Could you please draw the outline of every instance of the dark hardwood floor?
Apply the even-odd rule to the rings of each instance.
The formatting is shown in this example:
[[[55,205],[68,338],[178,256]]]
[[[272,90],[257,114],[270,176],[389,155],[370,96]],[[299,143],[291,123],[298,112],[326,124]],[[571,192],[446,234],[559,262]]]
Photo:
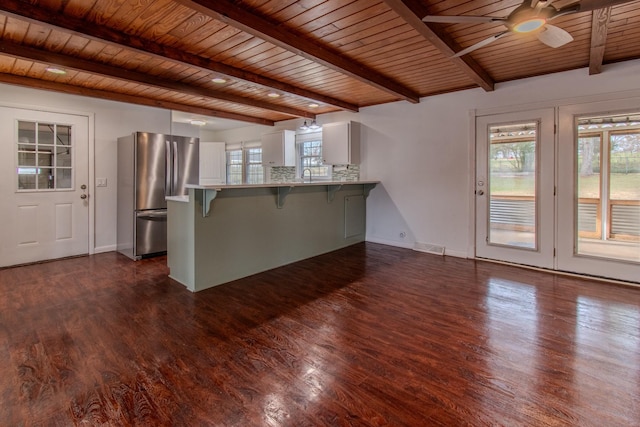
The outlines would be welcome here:
[[[640,425],[640,289],[560,276],[490,263],[436,256],[375,244],[361,244],[194,294],[168,278],[164,257],[134,262],[113,253],[0,270],[0,426],[140,425],[145,426],[338,426],[625,426]]]

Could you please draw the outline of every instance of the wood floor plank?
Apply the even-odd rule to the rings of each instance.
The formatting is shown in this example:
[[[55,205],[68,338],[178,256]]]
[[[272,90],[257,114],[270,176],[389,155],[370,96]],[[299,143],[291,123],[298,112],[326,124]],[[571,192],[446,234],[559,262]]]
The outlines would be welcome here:
[[[640,289],[478,261],[436,256],[372,243],[363,243],[193,294],[169,278],[164,256],[134,262],[114,252],[0,270],[0,425],[227,426],[346,426],[557,425],[606,426],[638,425],[640,418]]]

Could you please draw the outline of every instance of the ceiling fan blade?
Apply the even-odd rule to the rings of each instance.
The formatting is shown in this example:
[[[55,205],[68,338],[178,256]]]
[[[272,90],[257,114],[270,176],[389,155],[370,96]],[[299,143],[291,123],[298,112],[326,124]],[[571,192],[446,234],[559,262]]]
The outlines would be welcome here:
[[[547,7],[551,5],[554,1],[555,0],[531,0],[530,8],[535,9],[542,9]]]
[[[504,22],[506,18],[483,16],[471,16],[463,15],[457,16],[453,15],[449,16],[435,15],[428,15],[421,19],[425,22],[444,23],[483,23],[500,22]]]
[[[491,43],[509,33],[509,31],[504,31],[481,41],[462,50],[458,52],[451,57],[460,57],[487,45]]]
[[[566,44],[573,41],[573,37],[566,31],[558,27],[551,25],[547,24],[541,32],[537,36],[540,41],[549,46],[553,48],[557,48]]]
[[[626,3],[630,2],[632,0],[581,0],[577,6],[577,11],[582,12],[594,10],[612,6],[619,4]]]

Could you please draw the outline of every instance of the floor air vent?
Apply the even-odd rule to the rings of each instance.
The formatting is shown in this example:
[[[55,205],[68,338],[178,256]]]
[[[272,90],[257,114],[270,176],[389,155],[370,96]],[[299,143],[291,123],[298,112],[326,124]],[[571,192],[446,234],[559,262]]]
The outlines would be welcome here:
[[[438,255],[444,255],[445,251],[445,247],[444,246],[428,243],[424,243],[416,242],[414,246],[414,250],[427,253]]]

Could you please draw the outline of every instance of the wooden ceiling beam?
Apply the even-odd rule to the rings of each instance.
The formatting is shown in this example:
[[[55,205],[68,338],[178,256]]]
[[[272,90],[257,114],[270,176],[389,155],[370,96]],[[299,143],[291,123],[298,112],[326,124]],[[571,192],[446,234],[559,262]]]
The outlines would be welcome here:
[[[486,91],[494,91],[495,82],[492,77],[472,58],[467,55],[460,57],[451,57],[457,52],[462,49],[446,32],[436,25],[422,21],[422,17],[426,16],[428,12],[422,3],[414,0],[384,0],[386,4],[447,57],[474,82]]]
[[[160,44],[89,22],[47,10],[19,0],[1,0],[0,5],[0,11],[18,19],[30,21],[47,27],[62,30],[95,40],[106,42],[166,60],[170,60],[208,72],[212,72],[273,89],[309,100],[337,107],[341,109],[355,112],[359,109],[357,105],[301,88],[254,73]]]
[[[202,14],[225,23],[295,54],[325,66],[330,69],[349,76],[359,81],[413,103],[419,103],[419,94],[391,79],[343,55],[327,46],[303,37],[299,34],[285,27],[278,22],[274,22],[254,14],[235,2],[228,0],[176,0],[177,2]]]
[[[40,63],[57,65],[61,67],[117,79],[124,80],[141,84],[175,91],[196,96],[220,100],[281,113],[296,117],[315,119],[315,114],[301,110],[244,97],[226,92],[194,86],[176,81],[164,79],[141,73],[69,56],[13,43],[4,40],[0,45],[0,53]]]
[[[76,86],[66,84],[10,74],[0,73],[0,82],[8,84],[75,95],[97,98],[114,101],[180,111],[208,116],[234,120],[263,125],[274,126],[275,122],[267,119],[240,114],[216,110],[168,101],[164,101],[107,91]]]
[[[611,7],[594,10],[592,13],[591,40],[590,51],[589,70],[589,74],[592,75],[601,73],[605,50],[609,23],[611,15]]]

